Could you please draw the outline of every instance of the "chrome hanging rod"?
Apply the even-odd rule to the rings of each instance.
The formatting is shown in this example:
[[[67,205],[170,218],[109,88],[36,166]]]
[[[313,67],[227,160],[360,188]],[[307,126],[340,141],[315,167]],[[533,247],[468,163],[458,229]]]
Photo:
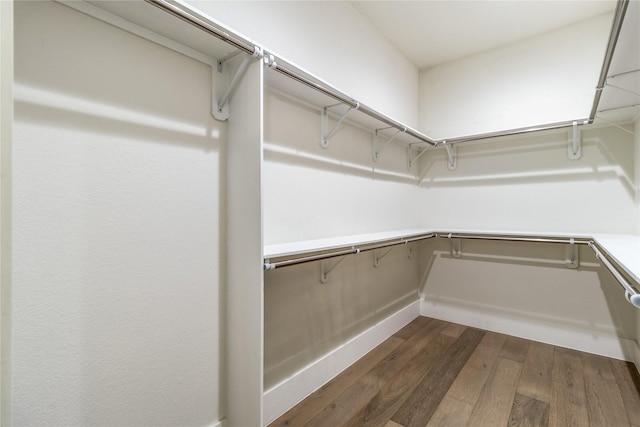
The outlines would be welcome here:
[[[618,0],[614,14],[614,19],[612,25],[603,63],[597,85],[591,112],[589,116],[589,123],[593,123],[597,113],[598,107],[607,78],[617,43],[619,37],[626,12],[628,6],[629,0]]]
[[[578,125],[585,125],[589,123],[589,119],[583,119],[568,121],[536,126],[520,128],[473,135],[446,139],[446,144],[457,144],[488,139],[500,137],[511,136],[556,129],[571,128],[574,121],[577,121]],[[436,142],[439,147],[444,144],[444,140]]]
[[[338,91],[327,84],[315,81],[300,70],[291,67],[285,67],[278,62],[284,62],[284,58],[274,58],[275,64],[270,67],[290,78],[353,108],[360,104],[359,111],[381,122],[400,130],[406,129],[405,133],[422,142],[434,146],[436,145],[435,141],[420,132],[390,118]],[[144,0],[149,3],[220,39],[245,52],[253,55],[261,47],[222,28],[217,24],[185,6],[166,0]]]
[[[436,232],[438,238],[490,240],[499,241],[510,241],[529,242],[559,244],[571,244],[571,243],[589,246],[593,251],[602,264],[612,275],[625,291],[625,297],[635,308],[640,308],[640,292],[629,283],[620,272],[620,271],[603,253],[595,241],[589,238],[556,237],[548,236],[525,236],[503,235],[462,234]]]
[[[383,241],[376,244],[350,245],[348,249],[340,249],[329,252],[306,256],[293,258],[281,261],[273,262],[265,260],[263,267],[265,271],[287,266],[289,266],[326,259],[364,252],[382,248],[406,244],[417,241],[424,240],[436,237],[435,233],[428,233],[428,234],[404,238],[395,238],[391,240]]]
[[[166,0],[144,0],[147,2],[171,14],[196,27],[216,37],[249,54],[254,54],[256,45],[236,35],[229,32],[213,22],[210,21],[194,11],[180,4],[171,2]]]
[[[436,237],[443,238],[449,238],[473,240],[483,240],[506,241],[532,242],[541,243],[569,244],[572,238],[575,244],[580,244],[587,245],[593,240],[589,238],[553,237],[554,236],[527,236],[505,235],[464,234],[439,232],[438,232]]]
[[[596,256],[615,278],[625,291],[625,298],[635,307],[640,309],[640,294],[636,288],[629,284],[619,271],[600,250],[595,242],[590,242],[589,246],[594,252]]]

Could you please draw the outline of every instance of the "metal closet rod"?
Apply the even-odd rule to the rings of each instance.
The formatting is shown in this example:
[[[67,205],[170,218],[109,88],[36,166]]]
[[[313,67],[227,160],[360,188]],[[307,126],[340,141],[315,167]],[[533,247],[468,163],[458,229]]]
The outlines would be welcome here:
[[[315,81],[300,70],[284,67],[277,62],[284,59],[275,57],[275,66],[271,67],[284,75],[353,108],[359,104],[358,110],[381,122],[400,130],[406,129],[405,133],[422,142],[436,147],[436,142],[420,132],[390,118],[340,92],[326,84],[321,84]],[[151,4],[214,36],[251,55],[262,48],[250,41],[221,28],[216,24],[187,8],[166,0],[144,0]]]
[[[447,144],[456,144],[494,138],[499,137],[512,136],[536,132],[550,130],[568,128],[572,127],[574,121],[580,126],[584,125],[589,123],[589,119],[579,119],[579,120],[566,121],[537,126],[520,128],[474,135],[458,137],[449,139],[445,139]],[[438,145],[442,145],[445,140],[437,142]]]
[[[287,62],[280,58],[276,58],[275,66],[270,67],[290,78],[353,108],[359,105],[359,111],[381,122],[400,130],[406,129],[405,133],[423,143],[433,146],[441,146],[445,140],[449,144],[455,144],[507,136],[512,136],[540,131],[567,128],[573,126],[573,120],[569,121],[516,129],[439,140],[435,140],[384,115],[324,83],[320,83],[294,67],[285,67],[278,64],[277,60]],[[168,0],[144,0],[149,3],[226,42],[248,54],[252,54],[263,49],[249,40],[243,38],[223,28],[192,10],[186,7]],[[597,113],[597,109],[613,56],[628,4],[628,0],[618,0],[610,35],[591,113],[588,119],[575,120],[581,125],[593,122]]]
[[[295,258],[274,262],[265,261],[263,267],[264,271],[273,270],[277,268],[311,262],[319,260],[326,259],[369,251],[382,248],[406,244],[416,241],[429,239],[436,237],[436,233],[428,233],[428,234],[404,238],[394,239],[391,241],[385,241],[375,244],[352,245],[347,249],[341,249],[309,256]]]
[[[588,238],[580,238],[544,236],[527,236],[505,235],[495,235],[473,234],[463,234],[455,233],[437,232],[437,237],[442,238],[469,239],[467,240],[484,240],[507,241],[533,242],[542,243],[548,243],[567,244],[571,243],[571,238],[575,244],[587,245],[593,240]]]
[[[436,233],[439,238],[488,240],[530,242],[560,244],[569,244],[573,242],[574,244],[587,245],[593,250],[596,256],[621,286],[625,291],[625,297],[635,308],[640,308],[640,292],[628,282],[620,272],[620,270],[610,261],[596,242],[588,238],[571,238],[544,236],[524,236],[502,235],[465,234],[449,233]]]
[[[614,19],[612,25],[603,63],[601,70],[591,111],[589,117],[589,123],[593,123],[594,120],[598,111],[598,107],[603,90],[605,86],[610,67],[613,57],[619,36],[621,31],[629,1],[627,0],[618,0],[614,14]]]

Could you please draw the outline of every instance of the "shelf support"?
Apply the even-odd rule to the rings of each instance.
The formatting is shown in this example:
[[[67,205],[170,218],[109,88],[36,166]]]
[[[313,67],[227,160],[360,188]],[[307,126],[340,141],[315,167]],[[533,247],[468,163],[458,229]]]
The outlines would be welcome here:
[[[581,132],[578,127],[578,122],[573,120],[572,126],[572,130],[569,134],[570,136],[568,150],[568,158],[572,160],[576,160],[581,158]]]
[[[324,107],[321,116],[321,146],[324,148],[328,148],[329,144],[329,140],[336,134],[340,126],[345,119],[352,110],[358,110],[360,106],[360,102],[356,102],[356,106],[354,107],[349,106],[346,112],[343,113],[334,126],[330,131],[328,130],[329,124],[329,114],[328,109],[335,105]],[[342,104],[335,104],[340,105]]]
[[[402,129],[398,129],[387,141],[380,149],[379,146],[379,140],[381,133],[380,131],[387,128],[376,129],[374,133],[373,146],[373,160],[377,162],[379,158],[380,153],[401,133],[405,133],[407,128],[405,127]]]
[[[327,268],[328,261],[324,260],[321,260],[320,265],[320,282],[324,284],[328,282],[328,277],[331,272],[341,263],[345,260],[346,256],[342,256],[340,259],[331,266]],[[353,248],[355,254],[360,253],[360,249],[356,248]]]
[[[447,161],[447,166],[449,170],[455,170],[457,166],[457,148],[455,145],[449,144],[445,141],[442,142],[446,150],[448,163]]]
[[[577,246],[575,243],[575,239],[571,236],[569,243],[566,247],[565,252],[565,263],[568,268],[575,269],[579,267],[579,254]]]
[[[428,149],[426,148],[421,151],[420,152],[416,157],[412,159],[411,156],[411,145],[410,145],[407,151],[407,166],[408,170],[412,170],[411,169],[417,161]]]
[[[256,46],[253,54],[245,56],[237,71],[231,80],[223,96],[216,102],[214,91],[216,75],[212,68],[212,110],[213,115],[217,120],[224,121],[228,119],[228,102],[238,86],[248,67],[252,59],[258,59],[263,57],[264,53],[261,47]],[[224,69],[223,64],[235,55],[229,55],[217,62],[217,70],[219,74],[224,74]]]
[[[452,238],[452,232],[447,235],[451,245],[451,253],[452,257],[456,258],[460,258],[461,256],[461,241],[460,239]]]
[[[374,260],[373,266],[377,268],[379,265],[379,261],[387,255],[393,250],[393,247],[391,247],[381,255],[379,257],[378,254],[378,250],[374,250],[373,252]]]

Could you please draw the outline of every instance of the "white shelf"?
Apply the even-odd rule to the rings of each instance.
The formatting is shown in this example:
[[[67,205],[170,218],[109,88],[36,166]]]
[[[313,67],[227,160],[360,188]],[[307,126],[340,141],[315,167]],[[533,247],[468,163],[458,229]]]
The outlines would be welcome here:
[[[264,247],[264,259],[268,259],[304,255],[315,252],[322,252],[336,249],[362,246],[413,237],[432,233],[445,234],[451,233],[456,234],[492,235],[541,238],[555,237],[560,238],[576,238],[594,240],[601,248],[609,256],[636,282],[640,284],[640,236],[634,235],[617,235],[555,232],[543,233],[539,231],[533,232],[493,230],[456,229],[440,230],[428,229],[408,229],[357,235],[335,237],[323,239],[311,240],[270,245]]]
[[[433,231],[426,229],[406,229],[391,231],[357,235],[345,236],[279,244],[265,246],[264,251],[264,258],[266,259],[305,254],[330,250],[354,246],[360,246],[398,239],[414,237],[420,235],[431,233]]]
[[[594,240],[606,251],[608,255],[616,261],[636,282],[640,283],[640,236],[634,235],[594,235]]]

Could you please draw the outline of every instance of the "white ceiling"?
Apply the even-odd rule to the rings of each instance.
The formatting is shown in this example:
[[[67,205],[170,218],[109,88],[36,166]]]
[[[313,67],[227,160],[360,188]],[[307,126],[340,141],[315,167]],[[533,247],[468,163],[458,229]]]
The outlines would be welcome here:
[[[352,0],[351,4],[371,22],[401,52],[419,69],[427,68],[434,65],[527,38],[572,23],[613,11],[616,4],[615,0],[532,1],[496,0],[394,1]]]

